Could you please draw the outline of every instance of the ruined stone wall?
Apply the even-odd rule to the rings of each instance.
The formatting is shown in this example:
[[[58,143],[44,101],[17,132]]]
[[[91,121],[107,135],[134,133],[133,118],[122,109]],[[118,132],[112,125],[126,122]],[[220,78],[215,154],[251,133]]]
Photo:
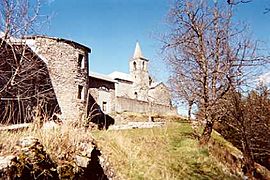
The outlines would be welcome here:
[[[97,101],[100,106],[102,111],[105,113],[109,113],[113,111],[114,107],[114,98],[115,94],[113,89],[112,91],[99,90],[99,96],[98,101]]]
[[[154,88],[150,89],[146,87],[142,90],[140,91],[135,89],[133,83],[129,82],[123,82],[119,80],[118,79],[118,83],[115,84],[115,88],[116,94],[115,100],[111,98],[112,106],[114,103],[115,107],[112,107],[111,111],[122,112],[127,111],[131,112],[146,113],[150,111],[151,113],[166,114],[176,114],[176,108],[171,107],[171,98],[170,93],[166,86],[162,83],[158,85]],[[105,97],[111,96],[104,93],[96,92],[94,94],[97,96],[96,99],[100,106],[102,105],[101,99],[106,99]],[[148,94],[143,94],[142,91],[148,92]],[[148,102],[146,101],[151,101],[151,105],[150,106]],[[134,93],[137,92],[137,95]]]
[[[47,62],[47,66],[49,71],[53,87],[61,110],[63,119],[68,120],[75,121],[81,118],[82,114],[86,111],[85,107],[87,94],[88,84],[88,52],[86,49],[79,47],[74,44],[65,42],[65,41],[57,39],[42,37],[35,37],[34,41],[35,41],[36,52]],[[80,56],[83,57],[80,65],[79,60]]]
[[[169,91],[167,87],[162,83],[161,83],[154,88],[151,88],[148,93],[149,95],[149,97],[150,101],[151,101],[157,104],[163,104],[161,105],[171,106],[171,96]]]
[[[117,85],[116,83],[115,86],[116,96],[119,97],[134,98],[135,98],[134,96],[132,82],[126,82],[118,81]]]
[[[143,113],[147,113],[151,112],[152,114],[173,115],[177,114],[176,109],[175,107],[167,106],[159,104],[155,104],[153,103],[149,104],[148,102],[135,100],[122,97],[116,97],[115,102],[115,111],[118,112],[134,112]]]
[[[95,100],[95,101],[99,106],[101,110],[105,113],[115,112],[115,90],[113,89],[108,90],[93,88],[89,88],[89,91],[92,96]],[[89,105],[92,106],[92,105],[93,104]],[[105,103],[107,104],[104,104]]]
[[[113,82],[108,81],[100,79],[95,78],[93,77],[89,77],[89,89],[90,93],[94,98],[96,102],[100,107],[101,110],[105,113],[109,113],[113,111],[114,111],[114,107],[115,101],[114,103],[115,93],[115,83]]]

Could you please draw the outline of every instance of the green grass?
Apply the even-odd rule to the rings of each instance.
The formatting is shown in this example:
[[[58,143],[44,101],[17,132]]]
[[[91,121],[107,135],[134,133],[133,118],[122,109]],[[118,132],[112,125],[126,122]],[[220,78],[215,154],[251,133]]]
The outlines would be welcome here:
[[[12,132],[8,132],[4,131],[0,132],[0,156],[12,154],[16,151],[16,142],[23,137],[30,136],[37,137],[44,146],[46,151],[54,161],[60,164],[65,161],[71,161],[78,150],[77,145],[81,142],[91,142],[92,138],[96,140],[99,147],[104,155],[108,158],[114,169],[119,179],[151,179],[155,180],[178,179],[241,179],[230,174],[231,170],[223,164],[230,165],[224,157],[224,148],[233,154],[239,154],[239,151],[213,131],[213,138],[218,146],[211,150],[207,147],[203,148],[198,145],[198,141],[193,135],[193,130],[189,123],[183,123],[171,122],[161,128],[124,130],[114,131],[92,131],[85,132],[81,129],[77,129],[67,126],[63,126],[59,129],[54,130],[30,129],[24,131]]]
[[[193,131],[191,127],[188,123],[169,123],[168,125],[162,128],[125,130],[117,131],[110,131],[94,132],[93,134],[104,154],[107,155],[115,170],[120,179],[170,179],[241,179],[230,174],[228,169],[210,154],[207,148],[203,148],[199,147],[197,139],[192,136]]]

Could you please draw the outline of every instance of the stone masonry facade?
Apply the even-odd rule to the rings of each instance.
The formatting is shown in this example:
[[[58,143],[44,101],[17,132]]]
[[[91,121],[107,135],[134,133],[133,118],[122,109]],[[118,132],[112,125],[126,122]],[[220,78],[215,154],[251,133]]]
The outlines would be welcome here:
[[[54,38],[43,36],[35,36],[33,37],[29,37],[26,41],[33,51],[35,52],[46,62],[52,83],[61,111],[61,118],[67,120],[74,120],[81,119],[84,114],[86,110],[86,105],[88,85],[88,71],[89,73],[88,64],[88,54],[92,51],[86,47],[75,42],[63,39],[58,38]]]
[[[30,68],[36,61],[43,66],[32,66],[37,70],[45,68],[44,75],[33,79],[33,75],[28,84],[33,83],[33,87],[38,87],[40,91],[29,91],[29,96],[42,95],[43,98],[48,94],[44,94],[47,90],[41,88],[43,81],[49,82],[46,87],[52,95],[47,102],[53,102],[54,106],[51,107],[49,115],[57,114],[60,119],[67,121],[75,121],[87,118],[94,106],[99,111],[107,114],[115,112],[132,112],[157,114],[176,114],[176,108],[171,105],[171,96],[169,91],[163,82],[154,82],[148,72],[148,68],[149,60],[143,57],[139,44],[137,43],[133,57],[129,60],[129,74],[118,72],[114,72],[108,75],[95,73],[89,70],[89,56],[91,49],[83,45],[73,41],[65,39],[38,35],[25,38],[21,40],[23,47],[27,47],[28,56],[33,56],[36,60],[29,58],[26,62]],[[13,97],[18,99],[19,95],[14,91]],[[2,71],[9,73],[9,66]],[[17,109],[20,109],[20,103],[16,103]],[[6,61],[9,59],[4,57],[1,60]],[[6,106],[1,99],[1,105]],[[31,74],[31,72],[27,72],[26,75]]]

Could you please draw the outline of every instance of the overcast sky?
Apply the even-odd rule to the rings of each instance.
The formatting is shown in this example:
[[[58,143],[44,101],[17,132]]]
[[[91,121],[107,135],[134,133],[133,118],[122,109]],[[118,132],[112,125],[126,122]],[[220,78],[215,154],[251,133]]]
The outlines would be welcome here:
[[[172,0],[47,0],[47,2],[43,7],[43,13],[53,15],[50,23],[49,30],[45,31],[47,35],[70,39],[88,46],[92,49],[90,60],[90,67],[92,71],[107,74],[116,71],[128,72],[128,61],[132,56],[137,39],[140,43],[144,56],[150,59],[150,65],[152,68],[152,73],[160,80],[165,80],[167,75],[158,53],[160,52],[160,42],[157,40],[158,34],[166,32],[165,18]],[[264,9],[270,5],[270,0],[253,0],[253,3],[239,5],[237,12],[237,20],[244,21],[250,25],[254,37],[269,42],[270,38],[270,14],[264,14]]]

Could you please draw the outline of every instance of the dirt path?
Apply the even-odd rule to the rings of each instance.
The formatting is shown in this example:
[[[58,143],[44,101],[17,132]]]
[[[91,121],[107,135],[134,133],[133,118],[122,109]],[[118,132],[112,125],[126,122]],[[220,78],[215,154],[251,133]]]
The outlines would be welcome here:
[[[165,125],[165,122],[128,122],[127,124],[123,124],[115,125],[110,126],[108,130],[116,130],[133,129],[142,128],[146,128],[161,127]]]

